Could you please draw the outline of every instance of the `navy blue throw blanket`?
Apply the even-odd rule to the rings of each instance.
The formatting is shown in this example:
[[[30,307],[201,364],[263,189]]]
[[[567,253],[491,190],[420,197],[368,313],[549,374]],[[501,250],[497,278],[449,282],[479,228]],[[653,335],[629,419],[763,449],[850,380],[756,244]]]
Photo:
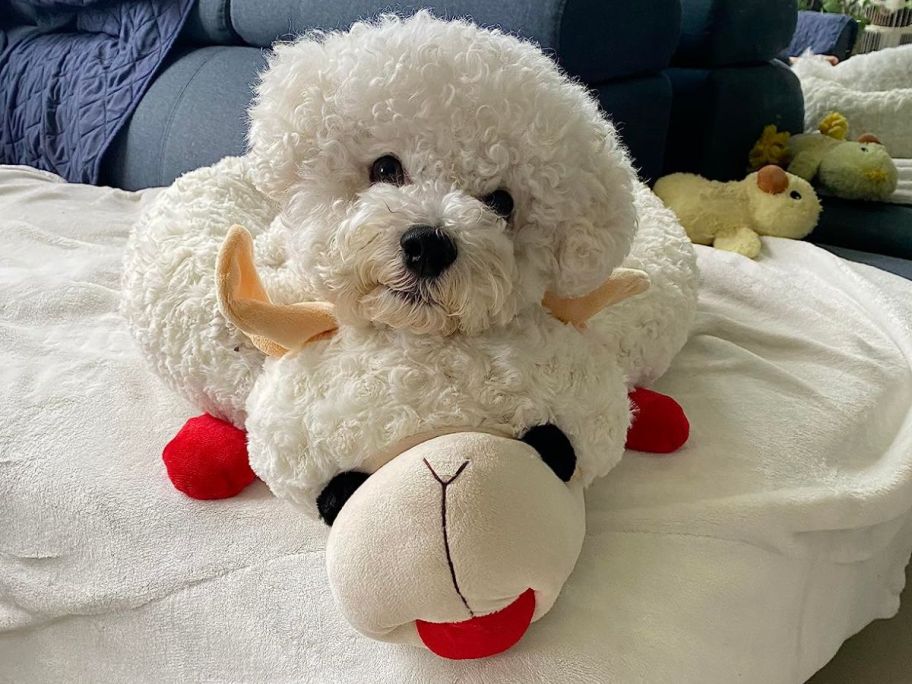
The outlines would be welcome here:
[[[799,11],[796,29],[790,45],[785,51],[788,56],[799,57],[809,48],[816,54],[833,55],[842,60],[848,58],[851,53],[858,31],[858,23],[850,17],[841,14],[803,11]]]
[[[183,26],[194,0],[11,0],[0,19],[0,163],[28,165],[51,171],[74,182],[97,183],[103,154],[122,125],[129,118]]]

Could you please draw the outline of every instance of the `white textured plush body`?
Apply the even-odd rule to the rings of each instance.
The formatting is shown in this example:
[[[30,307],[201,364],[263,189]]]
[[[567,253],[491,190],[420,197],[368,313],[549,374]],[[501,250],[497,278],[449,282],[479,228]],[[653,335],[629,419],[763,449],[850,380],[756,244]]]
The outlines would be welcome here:
[[[624,265],[644,269],[653,281],[649,292],[597,314],[584,333],[557,321],[540,306],[530,308],[505,326],[495,327],[475,336],[430,336],[383,328],[343,326],[331,340],[312,343],[297,353],[269,360],[246,337],[218,314],[213,277],[218,250],[232,221],[243,221],[255,236],[261,276],[276,302],[300,301],[310,296],[296,281],[285,259],[286,248],[268,232],[276,207],[249,185],[245,159],[228,158],[214,166],[189,173],[160,195],[143,218],[129,247],[124,309],[141,344],[162,378],[194,404],[249,431],[251,465],[273,490],[314,512],[315,495],[334,474],[368,462],[374,467],[413,438],[458,428],[480,428],[515,437],[540,422],[557,422],[574,440],[584,481],[603,475],[620,459],[629,422],[626,389],[659,378],[686,338],[694,308],[697,279],[692,249],[680,225],[647,188],[640,186],[636,193],[639,231]]]
[[[327,546],[330,580],[342,611],[359,630],[376,638],[415,641],[414,620],[454,623],[496,612],[529,588],[535,592],[535,620],[548,611],[576,560],[585,523],[581,489],[617,464],[631,417],[627,390],[661,375],[685,341],[695,308],[697,276],[692,246],[675,218],[636,177],[626,153],[588,92],[565,77],[538,49],[501,33],[419,15],[355,26],[350,33],[308,38],[277,49],[252,107],[251,152],[187,174],[159,195],[141,219],[127,248],[122,308],[141,347],[163,379],[201,409],[247,429],[250,463],[272,490],[316,516],[318,498],[333,478],[354,471],[367,477],[335,519]],[[334,336],[270,358],[220,313],[214,271],[230,225],[243,224],[254,237],[254,265],[273,305],[329,301],[340,323]],[[545,295],[568,299],[594,291],[622,264],[649,274],[650,290],[607,308],[582,329],[558,321],[542,304]],[[454,245],[453,263],[430,279],[410,272],[399,245],[415,225],[430,225]],[[570,439],[576,459],[572,477],[562,481],[531,446],[513,439],[541,424],[555,424]],[[399,174],[377,183],[373,169],[394,155]],[[489,198],[494,191],[512,195],[509,212]]]

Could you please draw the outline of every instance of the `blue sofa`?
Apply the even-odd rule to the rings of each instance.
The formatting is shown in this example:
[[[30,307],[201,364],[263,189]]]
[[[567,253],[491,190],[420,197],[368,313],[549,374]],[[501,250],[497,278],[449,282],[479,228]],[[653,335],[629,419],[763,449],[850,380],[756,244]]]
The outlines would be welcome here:
[[[800,132],[803,121],[803,103],[798,81],[786,66],[774,58],[791,44],[797,16],[794,0],[507,0],[499,4],[485,0],[400,0],[390,3],[367,0],[136,0],[120,3],[134,14],[143,3],[182,18],[166,25],[175,34],[159,36],[156,70],[141,75],[133,108],[116,124],[117,136],[99,152],[99,182],[127,189],[166,185],[184,172],[245,151],[246,111],[268,45],[312,29],[344,29],[356,20],[375,16],[381,11],[409,12],[428,6],[439,15],[464,17],[533,39],[558,60],[569,73],[588,84],[617,125],[644,178],[651,181],[665,173],[690,170],[721,181],[743,177],[749,149],[767,123],[776,123],[781,130]],[[842,255],[858,260],[865,251],[910,258],[906,210],[887,205],[875,206],[830,201],[813,240],[852,249]],[[0,86],[3,80],[3,60],[19,36],[41,33],[42,9],[50,5],[94,8],[119,5],[93,0],[13,0],[0,8],[0,34]],[[868,261],[883,268],[908,275],[908,261],[871,256]],[[99,37],[110,50],[118,47],[117,31]],[[54,30],[72,30],[58,15]],[[57,114],[58,130],[72,123]],[[69,177],[66,170],[43,166]]]
[[[634,3],[615,0],[510,0],[499,4],[485,0],[401,0],[389,3],[366,0],[307,2],[303,0],[199,0],[192,9],[174,51],[105,156],[101,181],[127,189],[167,184],[183,172],[245,150],[246,108],[256,76],[264,65],[264,49],[274,42],[313,29],[342,29],[359,19],[373,17],[382,10],[408,13],[425,6],[442,16],[465,17],[535,40],[571,74],[587,83],[616,123],[644,178],[653,180],[669,170],[689,170],[720,178],[733,178],[743,173],[747,152],[765,123],[776,122],[784,129],[800,131],[803,112],[798,82],[787,69],[770,61],[789,43],[796,16],[794,0],[648,0]]]

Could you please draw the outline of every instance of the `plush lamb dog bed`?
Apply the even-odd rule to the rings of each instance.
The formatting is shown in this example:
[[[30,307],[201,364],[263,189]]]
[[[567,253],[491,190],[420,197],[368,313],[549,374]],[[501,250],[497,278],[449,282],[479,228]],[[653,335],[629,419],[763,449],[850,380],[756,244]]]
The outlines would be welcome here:
[[[819,57],[809,56],[799,59],[792,68],[800,80],[805,102],[805,128],[809,131],[816,130],[818,123],[828,112],[837,111],[845,115],[850,124],[849,139],[854,139],[866,132],[876,134],[894,158],[912,158],[912,126],[910,122],[912,107],[912,44],[855,56],[834,66]]]
[[[130,224],[153,192],[133,193],[63,183],[52,175],[12,166],[0,170],[0,332],[5,356],[0,371],[0,663],[1,681],[273,680],[338,681],[611,681],[792,682],[805,680],[834,654],[842,641],[872,620],[895,613],[912,541],[912,284],[868,267],[851,265],[807,243],[767,238],[758,261],[698,246],[703,279],[697,321],[690,341],[656,388],[681,400],[692,422],[691,442],[678,454],[660,457],[628,452],[615,471],[588,491],[588,533],[580,560],[554,610],[510,652],[485,661],[447,662],[425,651],[371,641],[355,633],[337,611],[326,584],[323,553],[325,531],[256,484],[235,499],[207,503],[186,499],[166,481],[160,449],[191,412],[146,370],[117,310],[122,249]]]

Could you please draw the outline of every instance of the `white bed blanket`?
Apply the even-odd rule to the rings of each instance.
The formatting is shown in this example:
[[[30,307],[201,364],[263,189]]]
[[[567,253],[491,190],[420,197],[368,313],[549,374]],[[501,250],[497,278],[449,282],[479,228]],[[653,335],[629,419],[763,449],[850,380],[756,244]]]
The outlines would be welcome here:
[[[485,661],[449,662],[418,649],[368,641],[349,628],[333,604],[322,567],[325,531],[256,484],[236,499],[216,502],[191,501],[170,487],[158,454],[192,411],[147,372],[116,310],[121,251],[129,226],[147,195],[65,184],[47,173],[0,166],[0,567],[0,681],[426,681],[799,682],[823,665],[846,638],[872,620],[895,613],[912,542],[912,307],[912,284],[867,267],[853,266],[807,243],[767,238],[759,260],[698,247],[704,278],[694,336],[657,387],[681,400],[692,422],[692,439],[683,451],[663,458],[630,452],[616,470],[588,491],[588,534],[578,566],[554,608],[511,652]]]

